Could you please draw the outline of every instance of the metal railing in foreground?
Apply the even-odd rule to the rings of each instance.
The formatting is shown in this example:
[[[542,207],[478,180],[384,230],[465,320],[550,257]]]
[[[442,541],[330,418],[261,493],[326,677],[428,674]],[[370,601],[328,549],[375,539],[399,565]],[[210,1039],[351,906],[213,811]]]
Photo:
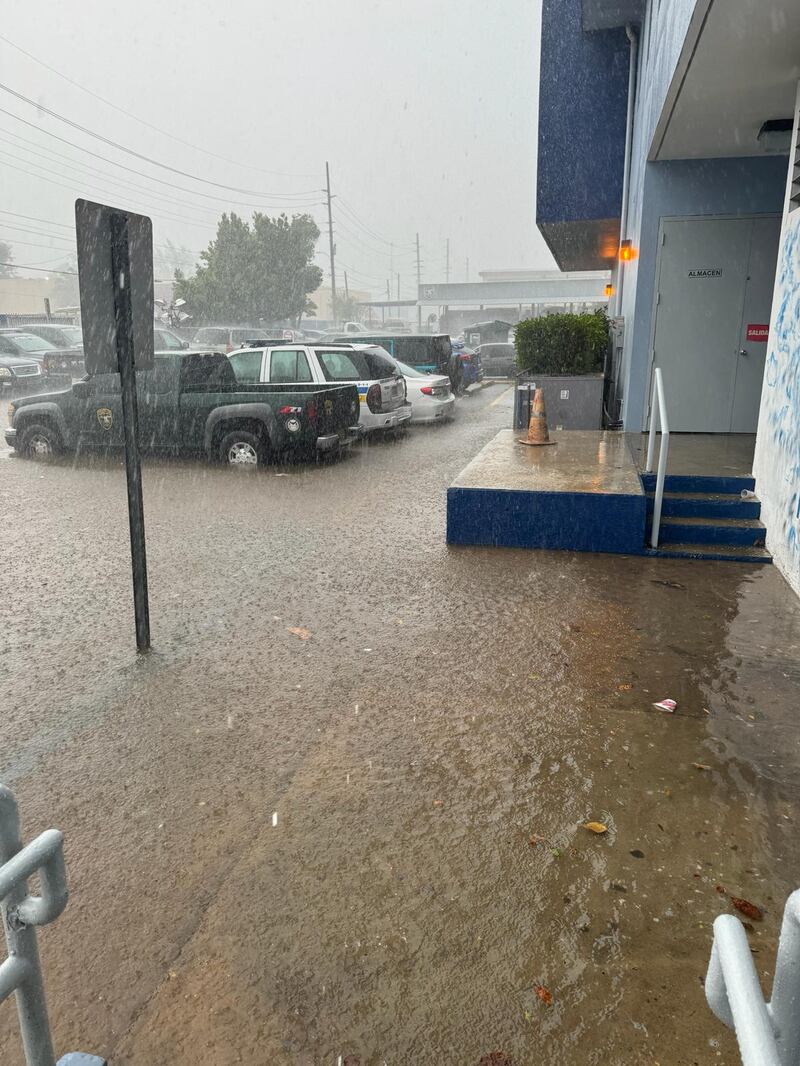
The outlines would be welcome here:
[[[785,908],[776,961],[771,1001],[765,1004],[744,927],[734,915],[721,915],[714,922],[714,936],[710,961],[705,983],[707,1001],[715,1015],[727,1026],[735,1031],[744,1066],[798,1066],[800,1062],[800,889],[789,897]]]
[[[15,994],[22,1041],[27,1066],[54,1066],[55,1061],[46,1006],[36,938],[36,926],[50,923],[62,913],[68,899],[63,851],[63,836],[58,830],[48,829],[26,846],[22,847],[17,804],[13,792],[0,784],[0,906],[7,947],[7,957],[0,966],[0,1002]],[[58,1066],[105,1066],[101,1058],[81,1053],[71,1053],[59,1060]],[[26,881],[37,873],[42,893],[39,897],[29,894]]]
[[[653,469],[657,423],[660,423],[661,435],[651,529],[651,547],[657,548],[658,546],[665,477],[668,457],[670,432],[663,385],[662,372],[660,368],[655,368],[652,395],[646,466],[646,472],[651,473]]]

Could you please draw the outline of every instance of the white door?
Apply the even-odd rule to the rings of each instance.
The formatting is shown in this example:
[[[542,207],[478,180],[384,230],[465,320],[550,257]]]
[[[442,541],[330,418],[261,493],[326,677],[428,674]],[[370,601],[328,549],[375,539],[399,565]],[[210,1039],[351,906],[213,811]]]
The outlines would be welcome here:
[[[738,353],[731,427],[731,432],[756,433],[763,379],[780,232],[780,218],[762,218],[752,220],[751,238]]]
[[[762,315],[757,324],[769,321],[770,295],[773,287],[779,223],[778,219],[709,219],[664,220],[659,258],[653,364],[662,368],[671,430],[688,432],[755,432],[763,368],[763,351],[749,364],[739,351],[746,347],[742,341],[744,315]]]

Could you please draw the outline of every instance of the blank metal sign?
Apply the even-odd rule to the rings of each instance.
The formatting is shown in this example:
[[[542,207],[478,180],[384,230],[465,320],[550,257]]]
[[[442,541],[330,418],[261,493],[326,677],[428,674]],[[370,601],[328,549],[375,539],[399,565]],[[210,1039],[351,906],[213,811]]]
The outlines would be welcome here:
[[[129,265],[129,277],[126,281],[130,288],[133,331],[134,366],[137,371],[153,367],[154,338],[153,333],[154,317],[152,223],[149,217],[78,198],[75,205],[77,246],[84,357],[86,369],[89,374],[118,372],[116,335],[114,278],[112,271],[112,216],[119,216],[127,221]]]

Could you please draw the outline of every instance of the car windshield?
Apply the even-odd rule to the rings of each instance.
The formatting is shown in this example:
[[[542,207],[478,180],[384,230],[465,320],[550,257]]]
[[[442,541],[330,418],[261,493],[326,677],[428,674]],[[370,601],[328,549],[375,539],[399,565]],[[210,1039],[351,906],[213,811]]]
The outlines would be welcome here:
[[[78,346],[82,345],[82,331],[77,327],[63,326],[65,327],[61,327],[61,334],[63,335],[65,342],[69,345]]]
[[[52,350],[58,347],[49,341],[31,334],[11,334],[10,338],[13,344],[19,349],[28,352]]]
[[[394,376],[397,371],[391,360],[380,349],[356,350],[349,351],[317,349],[317,356],[325,379],[329,381],[350,381],[373,380]]]

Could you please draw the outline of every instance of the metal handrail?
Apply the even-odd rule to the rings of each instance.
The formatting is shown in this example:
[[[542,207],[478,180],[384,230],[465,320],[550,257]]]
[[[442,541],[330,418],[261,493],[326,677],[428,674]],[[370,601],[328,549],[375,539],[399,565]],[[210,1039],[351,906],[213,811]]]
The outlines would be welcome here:
[[[706,998],[714,1014],[727,1026],[735,1031],[744,1066],[795,1066],[800,1056],[800,1012],[796,1009],[800,990],[800,891],[796,891],[787,899],[777,953],[771,1001],[765,1004],[745,930],[740,921],[733,915],[721,915],[714,921],[714,936],[710,961],[705,983]]]
[[[655,450],[656,426],[660,422],[661,434],[651,530],[650,547],[658,547],[665,478],[668,457],[670,432],[663,385],[662,372],[657,366],[654,371],[654,378],[651,405],[651,414],[646,465],[646,472],[652,472]]]

